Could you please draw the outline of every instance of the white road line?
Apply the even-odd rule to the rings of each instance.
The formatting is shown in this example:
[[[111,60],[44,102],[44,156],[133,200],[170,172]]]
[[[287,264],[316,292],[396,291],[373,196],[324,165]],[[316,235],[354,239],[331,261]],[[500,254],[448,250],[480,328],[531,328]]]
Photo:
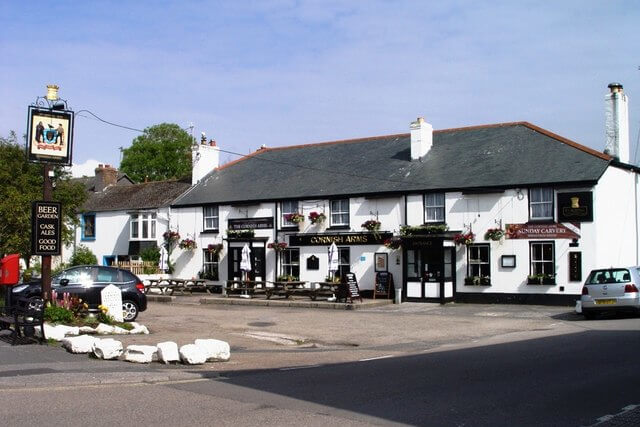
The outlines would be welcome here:
[[[387,355],[383,356],[370,358],[361,359],[359,360],[360,362],[376,360],[384,359],[393,357],[393,355]]]
[[[279,370],[283,371],[298,370],[303,369],[307,369],[319,367],[322,366],[319,364],[314,365],[298,366],[294,367],[280,368]]]

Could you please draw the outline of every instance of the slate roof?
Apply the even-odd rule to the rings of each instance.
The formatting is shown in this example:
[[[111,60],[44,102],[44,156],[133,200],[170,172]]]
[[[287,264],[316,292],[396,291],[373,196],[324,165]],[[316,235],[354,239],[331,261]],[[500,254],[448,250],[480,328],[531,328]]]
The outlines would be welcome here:
[[[489,188],[508,188],[547,185],[595,184],[611,161],[611,157],[525,122],[500,124],[434,131],[432,148],[421,160],[410,161],[410,133],[306,145],[263,149],[216,169],[175,202],[173,206],[188,206],[209,203],[235,203],[290,199],[326,198],[336,196],[368,195],[433,191],[479,190]]]
[[[115,211],[123,210],[123,211],[147,209],[155,209],[160,207],[169,206],[174,200],[191,187],[191,177],[179,180],[170,180],[127,185],[117,185],[111,186],[101,192],[89,192],[88,199],[83,207],[83,211],[88,212]]]

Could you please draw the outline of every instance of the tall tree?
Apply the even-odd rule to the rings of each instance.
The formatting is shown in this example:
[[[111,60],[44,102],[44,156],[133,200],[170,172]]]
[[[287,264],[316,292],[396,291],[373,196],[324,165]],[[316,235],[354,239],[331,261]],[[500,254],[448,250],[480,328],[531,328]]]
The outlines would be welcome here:
[[[18,143],[16,135],[12,130],[8,137],[0,137],[0,197],[0,254],[19,253],[28,262],[31,255],[31,207],[33,201],[42,200],[43,186],[42,166],[38,164],[28,163],[26,159],[24,146]],[[82,184],[70,180],[71,176],[64,168],[54,167],[54,175],[55,188],[53,190],[53,200],[61,202],[63,217],[62,238],[64,243],[72,243],[74,227],[79,223],[77,215],[86,198],[86,193]]]
[[[146,180],[157,181],[173,178],[181,178],[189,175],[191,171],[191,151],[192,139],[190,135],[176,124],[163,123],[145,129],[144,134],[139,136],[134,139],[131,147],[123,150],[123,157],[119,168],[135,181],[142,182]]]

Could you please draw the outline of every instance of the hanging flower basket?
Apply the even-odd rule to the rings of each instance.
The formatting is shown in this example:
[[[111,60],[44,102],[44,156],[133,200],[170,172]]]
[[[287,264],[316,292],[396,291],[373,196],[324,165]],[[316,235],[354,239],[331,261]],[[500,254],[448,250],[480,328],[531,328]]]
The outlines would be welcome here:
[[[175,231],[169,230],[162,234],[164,235],[163,236],[164,240],[168,245],[172,245],[176,243],[180,238],[180,234]]]
[[[301,214],[297,212],[286,214],[285,213],[284,218],[288,221],[297,224],[304,222],[305,218],[304,215]]]
[[[227,237],[230,238],[252,238],[255,236],[255,232],[252,228],[247,230],[227,230]]]
[[[197,243],[192,239],[186,238],[182,240],[181,240],[179,244],[179,248],[185,250],[195,250],[197,247]]]
[[[377,220],[368,220],[361,224],[361,227],[369,231],[376,231],[380,230],[381,224],[381,222]]]
[[[459,233],[455,235],[454,234],[453,241],[458,245],[469,245],[473,243],[475,239],[475,235],[472,231],[467,233]]]
[[[222,251],[223,247],[223,244],[221,243],[217,244],[209,244],[207,247],[207,251],[213,254],[218,254]]]
[[[491,228],[486,231],[486,232],[484,236],[485,240],[489,240],[498,241],[505,235],[505,231],[500,228]]]
[[[288,246],[286,242],[278,242],[277,240],[275,241],[270,243],[266,246],[270,249],[274,249],[277,252],[281,252],[285,250],[287,247]]]
[[[398,237],[393,237],[386,239],[384,242],[384,246],[392,250],[397,250],[401,248],[401,239]]]
[[[322,224],[326,219],[326,217],[324,213],[320,212],[320,213],[314,211],[310,212],[310,213],[308,217],[312,225],[313,224]]]

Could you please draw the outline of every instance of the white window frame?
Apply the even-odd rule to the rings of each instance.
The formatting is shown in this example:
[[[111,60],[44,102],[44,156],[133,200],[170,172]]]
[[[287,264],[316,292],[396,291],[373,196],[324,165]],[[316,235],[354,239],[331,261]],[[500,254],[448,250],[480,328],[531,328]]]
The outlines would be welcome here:
[[[428,193],[424,195],[424,215],[425,223],[445,223],[445,204],[446,202],[445,193]]]
[[[156,240],[157,230],[157,217],[156,213],[148,212],[138,212],[130,214],[130,240],[134,240],[147,241]],[[134,236],[134,224],[136,225],[137,231],[137,236]]]
[[[282,227],[296,227],[299,225],[291,221],[288,221],[285,216],[290,214],[297,213],[302,213],[298,210],[300,209],[300,205],[299,201],[295,200],[291,200],[289,201],[284,201],[280,203],[281,211],[281,221]]]
[[[219,230],[219,205],[211,205],[209,206],[203,206],[203,229],[206,231],[215,231]]]
[[[544,221],[548,220],[551,221],[554,219],[554,200],[555,196],[553,188],[547,187],[537,187],[529,189],[529,216],[531,220]],[[534,207],[542,207],[543,210],[548,210],[551,215],[539,216],[534,216]],[[549,192],[545,195],[545,190]]]
[[[203,252],[203,274],[206,274],[207,266],[215,267],[215,271],[217,272],[217,277],[208,280],[219,280],[220,275],[219,264],[220,264],[219,257],[219,253],[214,253],[204,249]]]
[[[336,199],[330,201],[330,214],[331,226],[349,226],[350,224],[349,199]],[[346,216],[346,221],[343,220]]]
[[[298,278],[299,280],[300,274],[300,248],[288,248],[283,251],[280,259],[281,265],[281,275],[290,275]],[[297,253],[297,262],[291,260],[294,253]],[[295,269],[297,269],[297,274],[293,274]]]
[[[555,243],[551,241],[545,241],[541,242],[530,242],[530,274],[533,275],[542,274],[551,275],[555,275],[555,269],[556,265],[555,260]],[[551,259],[544,259],[544,246],[548,244],[551,248]],[[534,259],[534,246],[540,246],[542,258],[540,259]],[[541,270],[537,269],[535,265],[540,264],[542,265]],[[545,269],[545,264],[550,264],[551,268],[549,269]]]
[[[469,245],[467,249],[468,259],[468,267],[467,276],[470,277],[478,276],[479,277],[491,277],[491,252],[490,245],[486,244],[475,244],[473,245]],[[486,250],[487,254],[487,261],[482,261],[481,251]],[[474,266],[477,266],[477,270],[478,274],[474,274]],[[482,269],[486,270],[486,274],[482,274]],[[477,259],[472,257],[477,256]]]

